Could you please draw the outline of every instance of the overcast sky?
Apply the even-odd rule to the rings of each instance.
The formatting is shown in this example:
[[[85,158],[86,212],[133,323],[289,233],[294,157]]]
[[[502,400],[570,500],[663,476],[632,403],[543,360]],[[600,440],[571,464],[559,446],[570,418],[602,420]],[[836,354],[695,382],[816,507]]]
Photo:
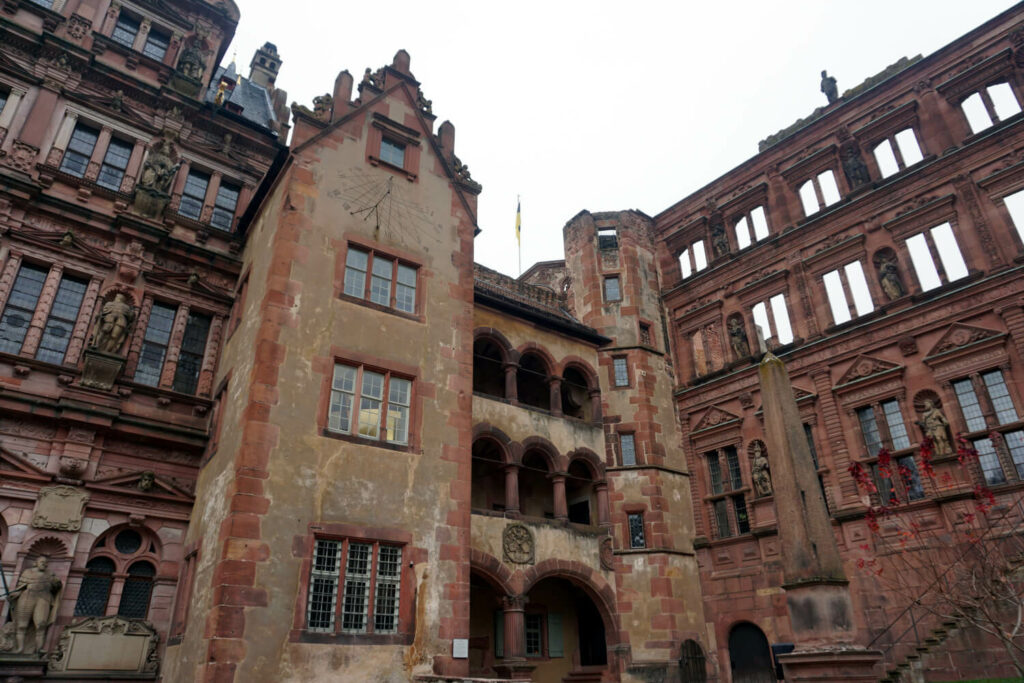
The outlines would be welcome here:
[[[243,16],[232,47],[243,75],[255,50],[267,40],[277,44],[283,63],[277,83],[295,101],[311,106],[313,96],[332,91],[336,73],[347,68],[359,82],[364,69],[390,64],[396,50],[404,48],[411,54],[411,69],[433,106],[437,126],[447,118],[456,126],[456,152],[483,188],[479,203],[476,261],[511,275],[518,275],[514,224],[517,194],[522,198],[522,266],[563,257],[561,230],[579,210],[601,211],[635,208],[653,216],[755,154],[758,142],[826,102],[819,90],[820,70],[827,69],[843,92],[904,56],[927,55],[1014,4],[1006,0],[777,0],[769,2],[523,1],[514,3],[406,1],[339,3],[316,0],[237,0]]]

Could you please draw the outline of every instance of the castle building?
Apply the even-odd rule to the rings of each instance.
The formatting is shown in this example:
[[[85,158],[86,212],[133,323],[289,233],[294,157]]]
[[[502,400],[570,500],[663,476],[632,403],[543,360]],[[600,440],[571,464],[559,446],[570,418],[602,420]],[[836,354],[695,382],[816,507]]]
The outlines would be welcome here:
[[[779,523],[799,502],[776,498],[761,389],[757,363],[768,350],[788,365],[800,423],[817,471],[804,473],[828,503],[816,528],[834,531],[852,607],[840,624],[888,681],[1014,675],[1009,656],[968,621],[913,610],[930,586],[920,580],[895,591],[865,560],[887,564],[902,523],[954,535],[970,524],[979,490],[1014,538],[1024,475],[1024,161],[1024,27],[1020,8],[1011,9],[930,56],[901,61],[763,142],[757,155],[654,217],[635,210],[579,213],[564,225],[565,259],[541,262],[515,279],[473,263],[480,186],[456,153],[454,124],[438,121],[404,49],[379,70],[338,74],[331,92],[288,111],[276,82],[283,60],[271,42],[255,52],[247,78],[223,58],[240,16],[232,3],[6,0],[0,30],[0,567],[16,599],[0,607],[0,674],[25,680],[304,681],[771,681],[805,649],[787,593]],[[879,505],[901,509],[878,522]]]

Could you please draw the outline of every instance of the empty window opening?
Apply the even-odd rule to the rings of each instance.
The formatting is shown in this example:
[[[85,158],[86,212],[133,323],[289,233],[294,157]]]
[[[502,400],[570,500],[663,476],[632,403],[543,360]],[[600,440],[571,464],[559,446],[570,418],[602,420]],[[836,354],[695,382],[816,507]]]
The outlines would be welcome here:
[[[972,94],[961,103],[961,107],[967,119],[972,133],[976,134],[1019,113],[1021,109],[1019,102],[1010,84],[1006,81],[991,85]]]
[[[1024,190],[1023,190],[1007,196],[1003,199],[1011,218],[1013,224],[1017,231],[1021,244],[1024,245]]]
[[[585,377],[578,368],[570,367],[564,371],[561,389],[562,413],[566,416],[591,421],[593,416],[589,387]]]
[[[517,374],[517,394],[519,403],[550,411],[550,390],[548,384],[549,373],[543,360],[535,354],[526,353],[521,357]]]
[[[819,211],[840,201],[840,195],[833,171],[826,170],[815,177],[803,183],[798,190],[805,216],[811,216]]]
[[[794,339],[784,295],[778,294],[770,298],[768,302],[759,302],[752,309],[755,326],[759,331],[759,336],[766,341],[773,340],[780,345],[790,344]]]
[[[519,471],[518,483],[521,513],[527,516],[554,518],[554,505],[553,486],[549,476],[548,462],[542,453],[535,450],[525,453]]]
[[[833,316],[836,325],[847,322],[856,316],[862,316],[875,310],[873,304],[862,265],[858,260],[823,275],[823,279]]]
[[[501,350],[495,343],[487,339],[478,339],[474,342],[473,375],[473,392],[500,397],[505,397],[505,378]]]
[[[692,244],[681,251],[678,258],[683,279],[690,277],[694,273],[704,270],[707,266],[707,258],[704,244],[704,240],[697,240]]]
[[[501,452],[496,444],[487,437],[474,442],[472,449],[471,484],[471,507],[478,510],[497,511],[502,511],[506,509],[506,499],[504,466]]]
[[[923,156],[913,128],[907,128],[884,140],[876,146],[873,152],[883,178],[893,175],[923,160]]]
[[[598,245],[600,249],[614,249],[618,247],[617,232],[616,227],[599,227],[597,231],[598,235]]]
[[[938,287],[945,283],[967,277],[968,271],[950,224],[947,222],[921,233],[908,238],[906,242],[913,266],[922,290],[927,291]],[[941,274],[938,267],[942,268]]]
[[[577,459],[570,464],[566,481],[565,490],[569,522],[586,525],[592,524],[592,511],[596,509],[596,498],[593,478],[589,469],[583,462]]]
[[[763,206],[757,206],[747,214],[739,218],[735,225],[735,235],[740,249],[743,249],[750,245],[754,242],[762,240],[769,236],[769,230]]]

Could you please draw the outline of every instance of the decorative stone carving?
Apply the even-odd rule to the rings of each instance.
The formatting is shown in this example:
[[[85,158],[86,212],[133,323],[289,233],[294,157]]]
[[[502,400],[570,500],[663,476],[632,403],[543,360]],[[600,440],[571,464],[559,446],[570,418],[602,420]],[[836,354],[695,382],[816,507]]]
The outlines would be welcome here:
[[[902,355],[906,357],[916,354],[918,352],[918,348],[916,338],[912,336],[906,336],[898,339],[898,347]]]
[[[45,638],[48,629],[55,619],[59,601],[58,595],[62,586],[61,582],[54,573],[48,570],[48,558],[40,555],[31,567],[24,569],[15,587],[8,596],[11,606],[12,621],[14,625],[14,643],[10,643],[9,630],[0,641],[0,651],[4,650],[16,654],[25,654],[26,640],[30,627],[33,631],[34,645],[32,652],[40,655],[44,653]]]
[[[49,670],[66,674],[78,673],[95,675],[105,672],[124,674],[155,674],[159,668],[158,642],[159,636],[156,631],[148,622],[128,619],[119,616],[90,617],[79,623],[65,627],[56,648],[49,658]]]
[[[80,382],[83,386],[104,391],[110,391],[119,377],[125,366],[125,357],[107,353],[94,349],[88,349],[83,352],[84,361],[82,374]]]
[[[143,492],[149,492],[155,487],[155,472],[147,470],[142,472],[136,485],[139,490]]]
[[[78,458],[66,457],[60,459],[59,471],[60,475],[68,479],[80,480],[89,462]]]
[[[917,423],[925,436],[931,439],[933,451],[936,456],[951,455],[953,451],[949,434],[949,422],[937,405],[936,400],[929,398],[924,400],[921,409],[921,416]]]
[[[78,14],[72,14],[67,23],[67,35],[74,40],[80,40],[84,38],[92,28],[92,21]]]
[[[737,360],[746,358],[751,355],[747,337],[741,317],[732,316],[727,323],[730,346],[734,355]]]
[[[883,291],[891,301],[903,296],[906,292],[899,274],[898,266],[894,255],[890,256],[880,254],[876,255],[875,262],[878,274],[879,282]]]
[[[828,103],[831,104],[838,100],[838,93],[837,82],[835,78],[828,75],[826,70],[822,70],[821,75],[822,77],[820,85],[821,92],[825,94]]]
[[[25,173],[30,173],[33,165],[39,153],[39,149],[16,139],[12,144],[11,151],[4,159],[4,164],[18,171]]]
[[[535,560],[535,543],[533,535],[527,526],[519,523],[511,523],[504,529],[502,541],[504,560],[516,564],[533,564]]]
[[[839,154],[844,174],[853,190],[871,183],[870,173],[867,166],[862,157],[858,143],[853,137],[848,138],[840,144]]]
[[[183,50],[179,59],[177,69],[179,73],[187,78],[198,81],[202,79],[204,73],[206,68],[206,50],[204,50],[204,45],[205,41],[203,36],[197,34],[188,43]]]
[[[697,431],[703,429],[716,426],[724,423],[739,419],[738,416],[714,406],[711,406],[704,414],[693,429],[693,431]]]
[[[969,345],[969,344],[1000,335],[999,331],[960,324],[953,324],[943,335],[930,351],[928,355],[934,355]]]
[[[329,123],[331,119],[333,111],[333,97],[329,94],[326,94],[314,97],[313,101],[314,107],[314,116],[319,120],[325,123]]]
[[[80,529],[85,506],[90,497],[86,491],[75,487],[62,485],[40,488],[32,521],[32,527],[65,531],[76,531]]]
[[[719,257],[727,255],[730,251],[729,244],[725,229],[724,221],[721,212],[715,211],[710,218],[710,227],[714,257]]]
[[[610,571],[614,570],[614,560],[613,543],[611,537],[607,537],[601,540],[599,550],[599,555],[601,567],[606,570]]]
[[[180,165],[177,151],[173,142],[174,134],[166,130],[164,134],[151,148],[144,164],[136,187],[133,208],[137,213],[150,218],[159,218],[163,213],[170,199],[171,185]]]
[[[100,314],[97,318],[89,347],[109,354],[118,354],[126,341],[136,316],[136,310],[127,302],[124,293],[116,292],[112,299],[103,304]]]
[[[751,477],[758,497],[762,497],[772,495],[773,491],[768,461],[766,457],[766,450],[763,443],[759,440],[755,440],[751,445],[750,456],[752,460],[751,467]]]

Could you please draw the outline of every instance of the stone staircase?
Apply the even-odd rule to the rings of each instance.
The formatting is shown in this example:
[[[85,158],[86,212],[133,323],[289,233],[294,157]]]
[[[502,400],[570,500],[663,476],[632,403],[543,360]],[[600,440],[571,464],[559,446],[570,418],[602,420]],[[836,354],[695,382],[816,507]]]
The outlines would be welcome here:
[[[899,659],[899,663],[886,669],[886,676],[881,679],[881,683],[923,683],[924,679],[921,673],[921,660],[926,655],[942,645],[959,626],[958,621],[945,621],[938,626],[930,630],[930,634]]]

